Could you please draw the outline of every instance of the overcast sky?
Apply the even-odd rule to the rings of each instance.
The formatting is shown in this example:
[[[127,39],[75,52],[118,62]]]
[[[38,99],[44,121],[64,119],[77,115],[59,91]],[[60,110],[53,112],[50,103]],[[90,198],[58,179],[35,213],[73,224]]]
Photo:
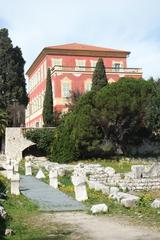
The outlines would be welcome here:
[[[129,67],[142,67],[145,79],[151,76],[156,78],[160,76],[160,0],[78,0],[11,0],[0,0],[0,28],[8,28],[10,36],[13,42],[14,46],[18,45],[22,49],[23,55],[26,61],[26,70],[30,65],[41,50],[46,46],[62,44],[76,42],[95,45],[105,47],[128,50],[132,52],[128,60]]]

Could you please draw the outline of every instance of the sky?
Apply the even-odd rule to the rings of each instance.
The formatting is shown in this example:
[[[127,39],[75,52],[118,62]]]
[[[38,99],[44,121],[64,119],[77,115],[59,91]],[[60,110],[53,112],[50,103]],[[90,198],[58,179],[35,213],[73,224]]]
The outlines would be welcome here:
[[[19,46],[23,52],[23,56],[26,62],[25,69],[26,71],[37,56],[44,47],[75,42],[111,48],[120,49],[131,51],[131,55],[128,59],[128,67],[142,67],[144,79],[152,76],[156,78],[160,77],[160,0],[78,0],[18,0],[0,0],[0,28],[7,28],[9,31],[9,35],[12,40],[14,46]]]

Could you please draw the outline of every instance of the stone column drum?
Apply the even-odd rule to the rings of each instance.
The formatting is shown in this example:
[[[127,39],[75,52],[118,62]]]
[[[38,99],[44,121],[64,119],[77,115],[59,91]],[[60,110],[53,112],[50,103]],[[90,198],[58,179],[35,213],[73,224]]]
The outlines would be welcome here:
[[[84,201],[88,199],[88,197],[86,187],[86,178],[83,176],[76,176],[74,174],[71,178],[73,185],[74,185],[75,197],[77,201]]]
[[[8,164],[7,167],[7,178],[10,179],[11,179],[11,178],[13,175],[13,165]]]
[[[25,175],[32,175],[32,165],[30,161],[26,162],[25,163]]]
[[[57,170],[50,170],[49,175],[49,185],[57,189],[58,187],[58,177],[57,179],[58,175]]]
[[[20,187],[20,175],[17,173],[13,175],[11,179],[11,194],[18,195],[20,195],[20,189],[19,191]]]
[[[14,173],[18,173],[19,169],[19,163],[16,161],[15,161],[13,167],[14,169]]]

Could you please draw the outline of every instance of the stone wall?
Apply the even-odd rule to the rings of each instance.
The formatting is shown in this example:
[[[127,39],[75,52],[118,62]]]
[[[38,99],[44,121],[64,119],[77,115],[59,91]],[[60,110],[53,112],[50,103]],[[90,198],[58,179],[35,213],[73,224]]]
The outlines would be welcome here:
[[[160,164],[153,164],[149,166],[138,165],[134,165],[134,168],[132,168],[130,173],[121,174],[119,173],[112,174],[108,175],[106,172],[105,168],[101,169],[101,171],[92,173],[89,177],[89,181],[96,182],[111,187],[118,187],[122,189],[123,190],[153,190],[160,189]],[[137,174],[136,176],[134,171],[132,173],[133,169],[135,171],[135,167],[136,168]],[[138,174],[141,169],[142,173],[140,175]]]
[[[9,159],[14,160],[20,161],[22,158],[22,154],[23,150],[33,145],[35,145],[35,143],[31,142],[32,141],[26,139],[23,134],[24,128],[10,127],[12,128],[6,128],[5,137],[5,151],[6,159],[9,160]]]
[[[117,186],[125,190],[125,188],[129,190],[151,190],[160,189],[160,178],[150,178],[134,179],[123,179],[115,180],[114,178],[110,178],[106,183],[106,185],[113,186]]]

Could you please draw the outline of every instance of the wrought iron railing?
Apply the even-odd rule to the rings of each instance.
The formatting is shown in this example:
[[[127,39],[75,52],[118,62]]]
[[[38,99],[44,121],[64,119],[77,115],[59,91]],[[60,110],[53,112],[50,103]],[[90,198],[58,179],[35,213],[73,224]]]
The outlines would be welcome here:
[[[60,66],[56,65],[58,66],[54,66],[51,71],[52,73],[52,74],[56,72],[65,72],[69,73],[67,72],[74,73],[93,73],[93,72],[95,68],[96,67],[90,67],[78,66],[72,67],[74,66]],[[115,67],[111,68],[109,67],[105,69],[106,71],[106,73],[118,73],[135,74],[142,74],[142,68],[113,68]]]

